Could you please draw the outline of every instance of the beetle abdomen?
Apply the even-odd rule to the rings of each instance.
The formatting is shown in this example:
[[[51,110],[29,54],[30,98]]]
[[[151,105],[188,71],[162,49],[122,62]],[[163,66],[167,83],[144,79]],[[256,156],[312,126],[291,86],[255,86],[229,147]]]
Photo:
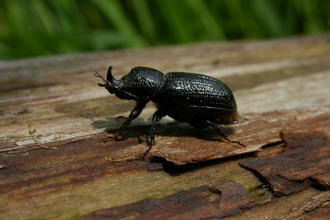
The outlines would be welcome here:
[[[196,127],[203,127],[202,120],[208,120],[216,123],[227,124],[234,123],[235,121],[239,121],[235,99],[230,89],[222,82],[214,78],[204,75],[179,72],[173,72],[166,75],[165,84],[157,100],[152,100],[157,103],[158,109],[163,109],[166,105],[166,114],[175,119],[182,122],[186,122]]]
[[[237,109],[235,100],[231,90],[222,82],[214,78],[207,76],[199,74],[195,74],[180,72],[172,72],[167,74],[166,73],[165,85],[162,91],[162,99],[167,99],[172,102],[179,103],[193,107],[202,108],[213,108],[234,111]]]

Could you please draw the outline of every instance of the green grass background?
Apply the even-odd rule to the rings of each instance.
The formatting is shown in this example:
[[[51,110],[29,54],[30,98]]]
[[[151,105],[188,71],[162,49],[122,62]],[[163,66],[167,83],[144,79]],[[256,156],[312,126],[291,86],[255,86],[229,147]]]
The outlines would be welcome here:
[[[76,53],[80,52],[124,48],[138,48],[172,44],[183,44],[210,41],[222,41],[242,39],[260,39],[280,37],[295,35],[313,34],[328,31],[330,18],[330,0],[325,0],[0,0],[0,59],[13,59],[58,54]]]

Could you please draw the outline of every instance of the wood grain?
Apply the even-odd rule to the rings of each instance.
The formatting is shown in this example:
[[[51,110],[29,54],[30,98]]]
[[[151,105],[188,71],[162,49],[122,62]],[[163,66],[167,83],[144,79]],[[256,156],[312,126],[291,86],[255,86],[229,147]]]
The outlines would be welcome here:
[[[264,219],[269,216],[274,219],[325,216],[323,208],[328,207],[329,193],[312,186],[295,194],[275,197],[266,182],[237,164],[251,159],[282,154],[285,144],[280,133],[287,128],[296,131],[318,130],[324,133],[329,141],[330,91],[330,34],[259,41],[218,43],[204,43],[192,45],[161,47],[139,50],[113,51],[7,61],[0,61],[0,154],[0,219],[75,219],[93,215],[99,210],[122,207],[148,199],[152,201],[181,194],[202,186],[210,186],[224,180],[234,181],[245,187],[249,203],[228,218],[243,219]],[[134,105],[133,101],[119,100],[97,85],[100,79],[93,76],[93,70],[104,75],[109,65],[113,66],[114,77],[119,78],[128,73],[133,66],[145,66],[155,68],[163,72],[180,71],[203,73],[220,79],[232,88],[237,101],[239,112],[247,121],[224,129],[231,138],[247,143],[247,149],[234,148],[239,152],[235,157],[231,150],[222,160],[219,151],[213,156],[205,157],[196,150],[211,144],[210,153],[217,143],[217,149],[228,150],[234,147],[218,140],[212,129],[198,130],[181,123],[173,125],[172,119],[166,117],[161,121],[156,138],[157,145],[150,153],[148,160],[141,160],[141,156],[146,148],[145,143],[138,144],[138,138],[148,133],[151,123],[150,118],[156,108],[150,103],[123,134],[122,140],[103,143],[101,139],[108,132],[114,132],[123,121],[119,116],[127,116]],[[179,161],[173,159],[178,145],[186,145]],[[188,146],[193,144],[196,149],[189,152]],[[207,192],[211,199],[218,196]],[[314,207],[306,211],[305,207]],[[172,163],[187,165],[179,166]]]

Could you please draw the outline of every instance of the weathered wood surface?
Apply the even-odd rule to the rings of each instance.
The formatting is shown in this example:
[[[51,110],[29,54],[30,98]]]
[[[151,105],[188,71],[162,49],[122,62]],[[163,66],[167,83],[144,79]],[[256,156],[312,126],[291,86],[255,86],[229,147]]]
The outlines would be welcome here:
[[[144,50],[120,51],[7,61],[0,61],[0,123],[1,129],[0,158],[0,219],[95,219],[106,216],[116,218],[134,217],[142,219],[152,215],[162,218],[183,219],[216,218],[223,217],[237,219],[284,219],[324,217],[329,215],[329,189],[330,91],[330,34],[277,40],[248,42],[208,43],[185,46],[162,47]],[[161,121],[156,138],[156,145],[147,156],[149,160],[139,160],[147,148],[144,143],[139,144],[137,139],[148,132],[151,114],[156,110],[151,103],[123,134],[122,140],[103,143],[101,139],[106,134],[105,129],[111,133],[124,121],[117,116],[127,116],[135,102],[117,99],[96,85],[100,79],[93,76],[92,71],[98,71],[103,76],[109,64],[113,66],[114,77],[119,78],[127,73],[133,66],[146,66],[156,68],[163,72],[177,71],[198,72],[221,79],[233,89],[240,112],[244,119],[242,123],[224,128],[229,137],[245,144],[246,148],[221,142],[212,129],[198,130],[181,123],[172,124],[170,118],[165,118]],[[307,166],[296,166],[289,158],[294,158]],[[277,157],[284,163],[277,165],[271,160]],[[263,178],[258,178],[254,172],[258,172]],[[230,191],[232,187],[236,189],[237,194]],[[265,171],[257,168],[265,165]]]

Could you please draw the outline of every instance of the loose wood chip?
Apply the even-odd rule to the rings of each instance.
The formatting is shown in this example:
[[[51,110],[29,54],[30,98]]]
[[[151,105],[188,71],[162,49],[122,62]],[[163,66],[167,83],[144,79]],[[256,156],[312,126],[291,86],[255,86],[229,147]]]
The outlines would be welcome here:
[[[159,138],[163,133],[160,127],[159,132],[158,141],[146,157],[162,157],[171,162],[177,165],[181,165],[223,158],[227,157],[251,152],[260,151],[262,147],[276,144],[283,143],[283,138],[281,134],[284,129],[301,130],[303,127],[307,132],[309,129],[324,130],[330,129],[330,108],[300,108],[302,109],[283,110],[260,114],[254,114],[246,115],[243,122],[229,127],[225,127],[224,130],[228,135],[230,139],[239,141],[247,146],[245,148],[239,145],[223,142],[212,129],[206,130],[199,130],[185,126],[174,125],[172,129],[169,124],[166,129],[166,137]]]
[[[285,152],[276,156],[265,158],[257,158],[240,163],[244,167],[254,171],[267,180],[276,195],[288,195],[304,189],[312,185],[314,179],[319,184],[326,188],[330,187],[330,165],[329,161],[330,155],[330,143],[325,133],[313,130],[293,131],[289,131],[285,130],[282,136],[286,144]]]

